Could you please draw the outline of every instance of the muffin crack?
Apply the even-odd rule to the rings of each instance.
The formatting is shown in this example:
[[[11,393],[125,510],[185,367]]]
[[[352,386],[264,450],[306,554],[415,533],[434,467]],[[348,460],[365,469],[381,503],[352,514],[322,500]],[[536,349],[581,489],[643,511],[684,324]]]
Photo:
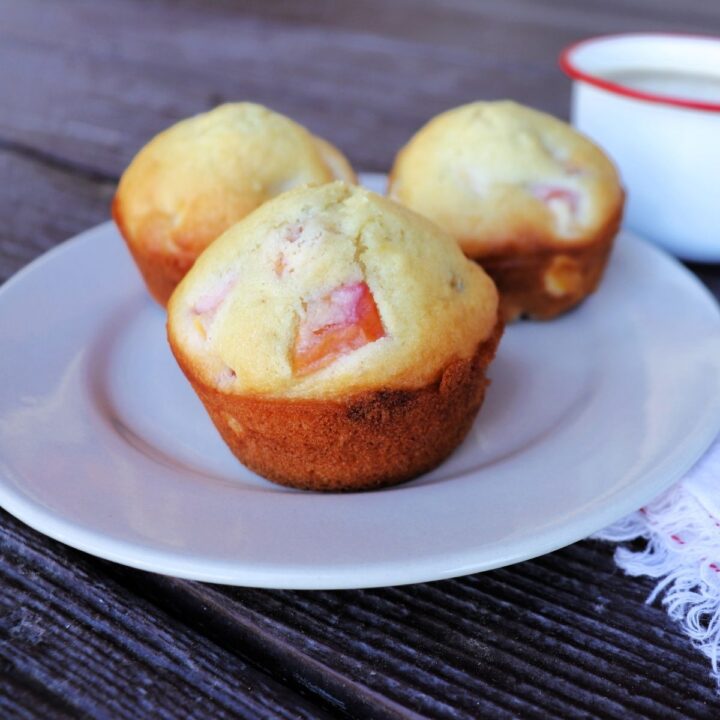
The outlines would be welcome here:
[[[355,263],[360,269],[363,278],[367,283],[368,277],[368,273],[366,265],[363,258],[363,253],[367,251],[367,247],[364,243],[362,238],[367,226],[371,224],[371,219],[362,224],[354,236],[351,240],[354,247],[354,254],[353,259]]]

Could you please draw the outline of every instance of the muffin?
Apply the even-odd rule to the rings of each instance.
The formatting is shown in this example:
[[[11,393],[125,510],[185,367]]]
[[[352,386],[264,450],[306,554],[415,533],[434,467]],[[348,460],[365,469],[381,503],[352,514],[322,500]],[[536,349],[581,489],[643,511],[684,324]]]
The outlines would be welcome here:
[[[563,122],[547,114],[508,101],[472,103],[441,114],[426,124],[396,156],[388,188],[390,197],[431,219],[457,239],[468,258],[478,261],[497,283],[504,319],[512,320],[523,314],[538,319],[550,319],[578,304],[598,287],[621,221],[624,195],[615,166],[597,146]]]
[[[235,103],[220,106],[209,112],[181,121],[153,138],[135,157],[121,178],[112,208],[113,216],[142,274],[150,293],[160,304],[165,305],[171,293],[202,251],[225,230],[267,200],[293,187],[306,184],[322,184],[338,179],[355,182],[354,172],[345,158],[331,143],[314,136],[289,118],[253,103]]]
[[[168,336],[173,353],[228,446],[247,467],[282,485],[317,490],[352,490],[372,488],[402,482],[436,466],[461,443],[484,399],[486,374],[502,332],[497,291],[492,281],[478,265],[467,260],[451,237],[420,216],[369,191],[337,181],[320,187],[296,189],[270,201],[227,231],[204,252],[175,291],[168,306]]]

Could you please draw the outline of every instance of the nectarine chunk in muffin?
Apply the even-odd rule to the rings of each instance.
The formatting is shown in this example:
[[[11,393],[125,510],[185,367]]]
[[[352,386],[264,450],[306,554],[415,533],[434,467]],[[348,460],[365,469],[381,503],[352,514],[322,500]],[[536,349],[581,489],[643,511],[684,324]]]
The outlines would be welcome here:
[[[576,230],[576,226],[579,221],[579,215],[581,196],[578,190],[550,184],[536,184],[531,187],[531,194],[545,205],[553,217],[556,231],[560,236],[571,234]]]
[[[237,282],[239,277],[234,271],[226,274],[197,299],[192,306],[191,313],[193,316],[193,324],[199,335],[205,340],[207,339],[208,326],[214,317],[217,311]]]
[[[327,366],[339,356],[359,348],[384,336],[384,329],[372,293],[365,282],[341,285],[325,295],[311,299],[306,304],[306,312],[299,325],[293,348],[293,368],[295,373],[303,375]]]

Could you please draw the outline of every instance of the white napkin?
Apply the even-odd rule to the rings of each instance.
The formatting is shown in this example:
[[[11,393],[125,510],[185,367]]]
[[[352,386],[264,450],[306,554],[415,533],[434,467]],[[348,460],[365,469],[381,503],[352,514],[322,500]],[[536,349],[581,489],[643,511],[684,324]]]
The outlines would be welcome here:
[[[627,573],[634,576],[643,575],[658,578],[659,582],[646,601],[651,604],[659,595],[671,618],[677,621],[696,647],[711,660],[713,675],[720,686],[719,656],[720,652],[720,436],[703,457],[678,483],[645,507],[593,536],[597,539],[620,542],[642,537],[649,541],[642,551],[634,551],[620,546],[615,553],[616,563]]]

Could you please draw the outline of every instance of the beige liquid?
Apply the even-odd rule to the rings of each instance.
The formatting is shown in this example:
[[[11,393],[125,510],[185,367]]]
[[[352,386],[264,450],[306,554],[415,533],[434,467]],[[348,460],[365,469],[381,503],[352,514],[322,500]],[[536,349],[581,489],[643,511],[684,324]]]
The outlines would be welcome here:
[[[695,101],[720,103],[720,68],[717,74],[707,74],[669,70],[647,69],[627,69],[605,73],[604,77],[608,80],[632,89],[659,95]]]

